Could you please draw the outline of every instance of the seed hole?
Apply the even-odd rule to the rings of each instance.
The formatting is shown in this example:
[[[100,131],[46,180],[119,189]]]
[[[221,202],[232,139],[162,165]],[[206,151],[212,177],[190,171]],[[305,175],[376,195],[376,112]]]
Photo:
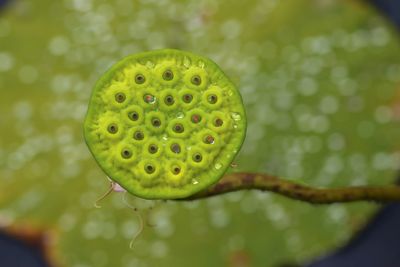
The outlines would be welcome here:
[[[142,140],[144,139],[144,135],[142,131],[136,131],[133,136],[134,138],[134,139],[138,140]]]
[[[145,81],[146,80],[144,75],[142,74],[137,74],[135,77],[135,82],[138,84],[143,84]]]
[[[182,124],[178,123],[173,126],[173,131],[177,133],[181,133],[184,132],[184,128]]]
[[[126,97],[124,93],[120,92],[116,94],[115,97],[116,102],[121,103],[123,103],[126,99]]]
[[[192,114],[191,120],[193,123],[197,123],[201,122],[202,118],[200,115],[196,114],[194,114],[193,116]]]
[[[111,123],[107,128],[108,132],[112,134],[116,134],[118,131],[118,127],[115,123]]]
[[[218,99],[217,95],[213,94],[210,94],[207,98],[208,102],[211,104],[215,104],[218,100]]]
[[[181,168],[178,166],[174,166],[172,169],[172,173],[176,175],[177,175],[181,172]]]
[[[201,77],[198,75],[194,75],[193,77],[192,75],[191,82],[192,84],[196,85],[200,85],[201,83]]]
[[[166,70],[163,74],[162,76],[164,80],[170,81],[171,80],[174,78],[174,75],[172,71],[170,70]]]
[[[223,124],[223,120],[219,118],[217,118],[216,120],[215,118],[214,125],[217,127],[221,127]]]
[[[150,144],[148,148],[149,153],[154,154],[158,152],[158,146],[154,144]]]
[[[193,96],[190,94],[185,94],[184,96],[183,94],[182,100],[186,103],[191,103],[193,99]]]
[[[153,126],[158,128],[159,127],[161,126],[161,120],[158,118],[152,118],[151,122]]]
[[[121,152],[121,156],[126,159],[128,159],[132,157],[132,153],[131,151],[127,149],[123,149]]]
[[[139,118],[139,114],[135,111],[130,112],[128,113],[128,117],[133,121],[137,121]]]
[[[145,94],[143,97],[144,102],[151,104],[155,103],[155,96],[154,96],[150,94]]]
[[[164,100],[165,104],[171,106],[169,105],[173,105],[175,101],[174,100],[173,96],[169,95],[167,95]]]
[[[215,138],[211,135],[206,135],[203,140],[205,142],[203,143],[210,144],[214,144],[215,140]]]
[[[201,162],[202,160],[202,155],[199,153],[195,153],[192,157],[193,161],[197,162]]]
[[[172,152],[177,153],[175,154],[179,154],[181,152],[181,148],[179,144],[175,143],[173,144],[172,144],[170,148]]]
[[[144,168],[147,173],[150,174],[154,173],[155,169],[155,168],[154,166],[150,164],[146,164]]]

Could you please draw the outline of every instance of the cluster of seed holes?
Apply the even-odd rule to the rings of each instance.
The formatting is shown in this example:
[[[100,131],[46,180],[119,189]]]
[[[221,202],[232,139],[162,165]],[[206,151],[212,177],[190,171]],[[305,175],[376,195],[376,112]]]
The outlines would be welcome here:
[[[143,97],[142,101],[147,104],[153,104],[157,101],[156,96],[151,93],[151,91],[142,95]],[[166,94],[162,100],[166,106],[171,106],[175,104],[177,100],[173,94]],[[193,103],[195,96],[191,93],[184,93],[180,98],[181,103],[188,104]],[[180,154],[183,152],[180,143],[171,143],[168,149],[175,154]],[[162,74],[162,79],[169,82],[175,78],[174,73],[171,69],[167,69]],[[194,124],[198,124],[204,120],[205,118],[198,113],[192,113],[189,119]],[[160,128],[164,122],[157,116],[152,116],[150,122],[151,125],[156,128]],[[172,131],[176,133],[184,133],[186,129],[182,123],[174,123],[172,126]],[[143,167],[144,171],[149,174],[153,174],[156,170],[156,166],[154,164],[146,162]],[[128,118],[132,121],[138,121],[142,115],[137,111],[134,110],[127,113]],[[124,92],[117,92],[114,96],[116,102],[123,103],[128,99]],[[159,147],[156,143],[151,143],[146,148],[149,154],[155,154],[159,152]],[[194,162],[199,163],[204,161],[203,155],[197,151],[196,153],[192,154],[190,160]],[[190,80],[190,83],[199,87],[203,82],[200,75],[193,75]],[[129,159],[133,157],[133,154],[131,150],[127,148],[123,148],[120,152],[122,158]],[[205,134],[202,140],[205,144],[215,144],[215,137],[211,134]],[[211,104],[219,102],[218,95],[211,93],[206,96],[206,101]],[[133,134],[133,139],[140,141],[144,140],[145,136],[143,131],[137,129]],[[182,166],[175,164],[168,169],[172,174],[177,175],[182,172]],[[135,77],[135,84],[144,84],[148,79],[142,74],[137,74]],[[119,131],[117,123],[110,123],[107,129],[109,133],[114,134]],[[213,119],[212,124],[216,127],[221,127],[225,122],[219,117]]]

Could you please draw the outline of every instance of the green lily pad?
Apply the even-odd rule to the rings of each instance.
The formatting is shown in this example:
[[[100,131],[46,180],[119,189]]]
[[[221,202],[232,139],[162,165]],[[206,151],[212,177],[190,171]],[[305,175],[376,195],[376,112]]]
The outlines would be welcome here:
[[[167,49],[142,53],[127,57],[117,63],[100,78],[93,90],[84,124],[84,133],[87,145],[100,166],[108,176],[132,194],[146,199],[175,199],[187,197],[206,188],[220,179],[227,169],[242,145],[246,130],[246,120],[245,111],[239,91],[215,63],[208,59],[188,52]]]

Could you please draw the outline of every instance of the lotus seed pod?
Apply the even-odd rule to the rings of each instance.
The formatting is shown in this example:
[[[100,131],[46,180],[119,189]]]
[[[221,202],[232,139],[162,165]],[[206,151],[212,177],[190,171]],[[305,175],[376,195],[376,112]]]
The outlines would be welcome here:
[[[175,199],[184,198],[203,190],[215,183],[222,177],[238,152],[245,138],[246,126],[245,111],[239,91],[215,63],[208,59],[188,52],[168,49],[142,53],[126,57],[117,63],[100,78],[93,90],[84,124],[85,139],[90,151],[101,168],[110,178],[132,194],[147,199]]]

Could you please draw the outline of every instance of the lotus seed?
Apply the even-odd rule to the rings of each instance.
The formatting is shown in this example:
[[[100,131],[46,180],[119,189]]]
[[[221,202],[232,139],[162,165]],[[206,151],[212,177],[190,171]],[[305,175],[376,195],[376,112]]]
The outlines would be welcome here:
[[[195,153],[192,158],[193,160],[193,161],[197,162],[201,162],[202,160],[202,155],[199,153]]]
[[[115,96],[115,98],[116,102],[121,103],[123,103],[126,99],[126,98],[125,94],[120,92],[121,93],[117,93]]]
[[[143,98],[145,102],[151,104],[155,103],[155,98],[154,96],[150,94],[145,94]]]
[[[118,131],[118,126],[114,123],[113,123],[109,125],[107,129],[109,133],[114,134],[116,134]]]
[[[198,75],[194,75],[191,79],[191,83],[195,85],[200,85],[201,83],[201,77]]]
[[[152,165],[150,164],[146,164],[144,168],[147,173],[150,174],[154,173],[155,169],[156,168]]]
[[[169,95],[168,94],[165,98],[164,103],[165,101],[165,104],[169,106],[174,104],[175,101],[174,100],[173,96]]]
[[[123,149],[121,152],[121,156],[126,159],[127,159],[131,158],[132,154],[130,150],[126,149]]]
[[[151,120],[153,126],[156,127],[160,127],[161,125],[161,120],[157,118],[153,118],[152,121]]]
[[[128,113],[128,117],[133,121],[137,121],[139,118],[139,114],[137,112],[133,111]]]
[[[218,101],[218,97],[214,94],[210,94],[207,98],[207,99],[210,104],[214,104]]]
[[[144,83],[146,79],[145,79],[144,75],[140,74],[137,74],[135,77],[135,82],[138,84],[142,84]]]
[[[192,115],[191,120],[193,123],[199,123],[202,119],[200,115],[194,114],[196,115]]]
[[[157,145],[153,144],[150,144],[148,149],[149,153],[153,154],[157,153],[158,149]]]
[[[191,103],[193,99],[193,96],[190,94],[184,94],[182,98],[185,103]]]
[[[180,133],[184,132],[184,128],[182,124],[175,124],[173,127],[174,132],[179,133]]]
[[[174,75],[172,71],[170,70],[166,70],[163,74],[163,79],[167,81],[169,81],[173,79],[174,77]]]
[[[170,148],[171,148],[171,151],[177,154],[179,154],[181,152],[181,148],[179,144],[173,143],[175,144],[172,144]]]
[[[140,131],[136,131],[134,134],[134,139],[139,140],[143,140],[144,138],[144,134]]]

